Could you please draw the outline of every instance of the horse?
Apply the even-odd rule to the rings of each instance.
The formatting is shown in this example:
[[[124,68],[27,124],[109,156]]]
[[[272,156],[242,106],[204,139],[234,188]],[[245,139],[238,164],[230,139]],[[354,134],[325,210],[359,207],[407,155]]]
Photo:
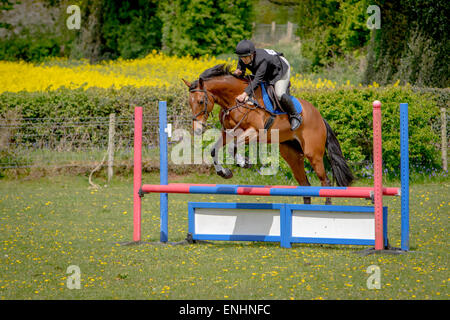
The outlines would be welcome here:
[[[307,158],[320,181],[322,186],[332,186],[327,176],[324,164],[324,155],[326,150],[334,179],[338,186],[349,186],[353,182],[354,177],[343,155],[339,142],[330,126],[317,109],[308,101],[301,99],[303,122],[297,130],[291,132],[289,119],[287,114],[279,114],[273,120],[273,115],[265,110],[260,85],[254,92],[254,103],[237,103],[236,98],[248,86],[249,80],[232,74],[230,65],[220,64],[206,70],[200,75],[199,79],[191,83],[183,79],[184,84],[189,88],[189,104],[191,108],[194,134],[202,134],[207,126],[207,120],[216,103],[221,107],[219,116],[222,124],[222,136],[216,143],[211,152],[217,174],[227,179],[233,177],[230,169],[222,167],[217,160],[218,149],[224,146],[229,141],[226,137],[230,130],[242,129],[243,133],[239,135],[239,140],[247,142],[256,137],[259,129],[267,129],[267,143],[271,143],[270,136],[270,130],[279,130],[279,151],[291,169],[294,177],[300,186],[310,186],[304,167],[305,156]],[[248,163],[240,159],[236,159],[241,167],[248,167]],[[304,197],[304,204],[311,204],[311,197]],[[269,119],[273,121],[270,128],[265,127]],[[331,199],[327,198],[325,204],[331,204]]]

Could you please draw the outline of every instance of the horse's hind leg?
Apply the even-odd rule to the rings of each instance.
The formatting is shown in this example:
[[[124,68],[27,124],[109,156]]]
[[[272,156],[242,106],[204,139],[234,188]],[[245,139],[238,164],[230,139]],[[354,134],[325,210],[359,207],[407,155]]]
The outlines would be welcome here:
[[[238,166],[244,168],[251,168],[252,164],[249,158],[245,154],[245,145],[257,140],[254,130],[250,132],[250,131],[245,132],[239,128],[235,130],[236,139],[236,143],[234,138],[229,144],[228,148],[229,152],[232,156]]]
[[[305,156],[308,160],[320,181],[323,188],[331,185],[330,181],[327,176],[323,160],[324,158],[327,133],[325,125],[319,113],[317,111],[315,116],[310,117],[308,123],[305,116],[304,129],[299,136],[301,140],[301,145]],[[331,204],[331,198],[326,198],[325,204]],[[309,123],[309,127],[305,126]]]
[[[331,184],[326,172],[324,165],[323,158],[323,154],[321,157],[319,153],[314,155],[310,157],[306,156],[310,162],[320,181],[322,186],[330,186]],[[326,201],[325,204],[327,205],[331,205],[331,198],[326,197]]]
[[[304,167],[304,156],[299,145],[297,141],[288,141],[286,142],[280,143],[280,153],[282,157],[283,157],[290,167],[294,176],[294,177],[301,186],[311,186],[306,175]],[[311,204],[311,197],[303,197],[304,201],[304,204]]]

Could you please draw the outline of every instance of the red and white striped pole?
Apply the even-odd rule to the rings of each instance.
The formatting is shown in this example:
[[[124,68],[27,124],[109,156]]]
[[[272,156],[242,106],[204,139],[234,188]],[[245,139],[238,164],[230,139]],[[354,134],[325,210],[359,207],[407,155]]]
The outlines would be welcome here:
[[[140,190],[142,183],[142,137],[143,115],[143,107],[135,107],[134,139],[134,175],[133,198],[133,241],[138,243],[141,239],[141,203]]]
[[[375,223],[375,250],[384,250],[383,225],[383,204],[382,165],[382,157],[381,112],[381,102],[377,100],[373,102],[373,150],[374,172],[374,201]]]

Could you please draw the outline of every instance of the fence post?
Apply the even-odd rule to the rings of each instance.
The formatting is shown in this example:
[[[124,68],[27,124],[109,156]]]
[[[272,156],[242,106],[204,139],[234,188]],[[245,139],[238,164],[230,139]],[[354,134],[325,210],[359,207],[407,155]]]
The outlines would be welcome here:
[[[108,148],[108,182],[112,179],[113,175],[114,157],[114,148],[115,128],[115,124],[116,122],[115,117],[115,113],[111,113],[109,119],[109,127]]]
[[[273,42],[275,41],[275,37],[276,25],[275,21],[272,21],[271,26],[271,41]]]
[[[290,41],[292,39],[293,29],[293,25],[292,23],[288,21],[287,24],[287,34],[286,36],[288,41]]]

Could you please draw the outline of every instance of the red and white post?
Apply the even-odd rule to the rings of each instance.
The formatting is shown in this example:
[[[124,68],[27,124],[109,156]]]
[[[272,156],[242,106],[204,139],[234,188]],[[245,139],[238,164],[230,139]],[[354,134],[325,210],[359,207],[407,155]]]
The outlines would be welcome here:
[[[143,107],[135,107],[134,138],[134,175],[133,198],[133,228],[133,241],[138,243],[141,239],[141,203],[140,190],[142,183],[142,137],[143,115]]]
[[[382,157],[381,112],[381,102],[377,100],[373,102],[373,150],[374,172],[374,202],[375,224],[375,250],[384,250],[383,224],[383,196],[382,173]]]

